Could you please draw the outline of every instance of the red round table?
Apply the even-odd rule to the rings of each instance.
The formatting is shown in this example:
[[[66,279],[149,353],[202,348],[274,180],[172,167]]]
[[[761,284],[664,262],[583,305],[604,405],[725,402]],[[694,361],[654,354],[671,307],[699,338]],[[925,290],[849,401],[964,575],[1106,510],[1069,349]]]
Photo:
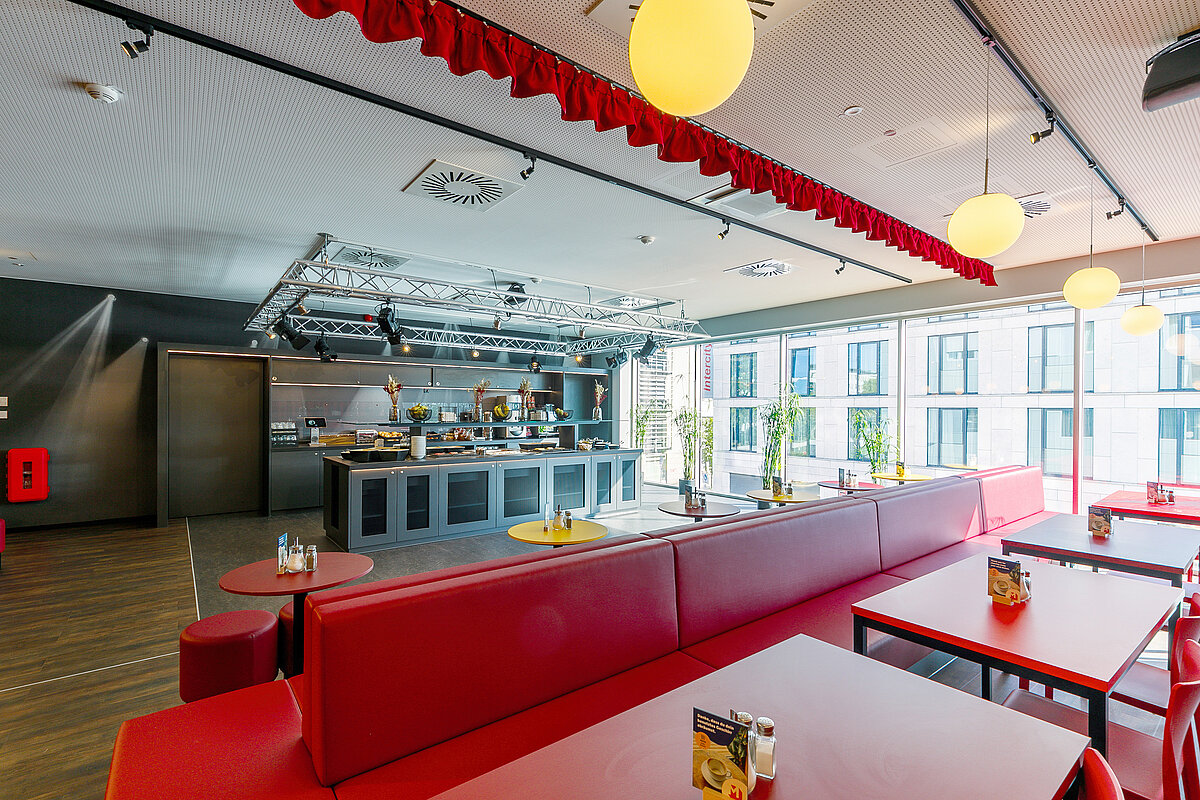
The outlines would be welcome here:
[[[741,512],[739,508],[730,504],[715,502],[709,502],[702,506],[688,506],[682,501],[672,501],[659,504],[658,509],[663,512],[671,515],[691,518],[696,522],[700,522],[706,519],[727,517],[735,515]]]
[[[818,481],[818,486],[845,492],[849,494],[856,492],[871,491],[884,488],[882,485],[871,483],[859,483],[855,486],[851,486],[839,484],[836,480]]]
[[[219,581],[220,588],[234,594],[253,596],[279,596],[292,594],[294,603],[293,640],[293,669],[298,675],[303,670],[303,642],[304,600],[309,592],[331,588],[368,574],[374,567],[372,559],[360,554],[336,552],[319,553],[316,571],[277,575],[277,559],[270,559],[253,563],[235,569],[222,576]]]

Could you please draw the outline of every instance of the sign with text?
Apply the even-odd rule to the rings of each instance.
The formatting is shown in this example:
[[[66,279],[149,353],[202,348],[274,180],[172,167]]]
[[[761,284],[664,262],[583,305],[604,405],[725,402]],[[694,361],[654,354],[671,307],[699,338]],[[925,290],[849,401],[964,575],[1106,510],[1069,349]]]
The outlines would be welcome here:
[[[1013,605],[1021,601],[1021,566],[1020,561],[988,557],[988,590],[993,602],[1009,605]]]
[[[701,394],[702,398],[713,398],[713,347],[710,343],[701,347]]]
[[[749,727],[721,715],[693,708],[693,740],[692,785],[702,790],[703,800],[746,800],[749,796],[747,785],[747,772],[749,761]]]

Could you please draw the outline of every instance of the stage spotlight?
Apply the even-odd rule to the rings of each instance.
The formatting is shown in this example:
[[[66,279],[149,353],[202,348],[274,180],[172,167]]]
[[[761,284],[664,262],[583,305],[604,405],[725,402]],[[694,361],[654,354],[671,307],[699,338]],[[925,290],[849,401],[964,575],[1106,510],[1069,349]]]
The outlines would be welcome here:
[[[636,355],[636,359],[644,363],[658,350],[658,346],[650,335],[647,335],[645,342]]]
[[[628,353],[622,350],[623,351],[618,351],[612,356],[606,358],[606,364],[611,369],[615,369],[625,364],[628,360]]]
[[[541,372],[541,365],[536,355],[531,356],[528,368],[529,371],[536,374]]]
[[[731,223],[727,220],[723,220],[725,226],[723,231],[717,234],[718,240],[723,240],[729,235],[731,227]]]
[[[131,42],[127,41],[121,43],[121,47],[130,59],[136,59],[140,54],[148,51],[150,46],[150,40],[154,32],[154,27],[148,24],[136,22],[131,19],[127,19],[126,24],[130,29],[142,32],[145,36],[144,40]]]
[[[314,349],[320,360],[327,363],[337,361],[338,355],[329,344],[325,335],[321,334],[314,346]]]
[[[303,335],[288,323],[286,319],[281,319],[275,326],[278,334],[296,350],[303,350],[311,341],[308,337]]]
[[[508,296],[503,299],[504,303],[511,306],[517,306],[527,302],[525,286],[521,283],[511,282],[506,290],[509,294],[523,295],[519,297]]]
[[[536,157],[522,153],[523,156],[529,159],[530,163],[529,167],[521,171],[520,176],[523,180],[527,180],[534,172],[536,165]]]
[[[1030,136],[1030,140],[1032,144],[1036,144],[1053,134],[1055,130],[1056,120],[1052,115],[1047,115],[1046,119],[1049,124],[1049,128],[1043,131],[1031,133]]]
[[[395,334],[399,327],[395,321],[395,311],[389,304],[385,304],[376,309],[375,320],[376,324],[381,334],[388,338]]]

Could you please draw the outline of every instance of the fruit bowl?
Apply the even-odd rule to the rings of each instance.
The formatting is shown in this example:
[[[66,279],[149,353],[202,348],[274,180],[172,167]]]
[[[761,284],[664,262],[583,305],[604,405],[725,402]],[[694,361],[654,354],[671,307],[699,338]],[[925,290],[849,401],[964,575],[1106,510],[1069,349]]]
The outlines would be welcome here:
[[[560,421],[564,421],[570,418],[573,412],[570,410],[566,410],[555,407],[554,412],[555,418]]]
[[[511,408],[505,404],[497,404],[493,409],[492,413],[495,420],[500,421],[507,421],[511,415]]]
[[[411,421],[416,422],[424,422],[430,419],[432,415],[432,411],[429,407],[421,405],[417,405],[407,409],[406,414]]]

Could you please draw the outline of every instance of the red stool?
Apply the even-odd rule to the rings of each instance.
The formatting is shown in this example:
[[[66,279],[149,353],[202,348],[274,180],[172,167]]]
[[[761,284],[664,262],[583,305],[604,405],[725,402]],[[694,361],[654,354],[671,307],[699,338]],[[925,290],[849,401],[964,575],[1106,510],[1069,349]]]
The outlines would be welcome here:
[[[278,611],[278,660],[280,668],[286,677],[293,677],[293,642],[294,620],[294,602],[288,602]]]
[[[188,702],[274,680],[278,669],[277,653],[278,623],[275,615],[263,610],[243,610],[222,613],[193,622],[180,635],[180,653],[179,688],[181,700]]]

